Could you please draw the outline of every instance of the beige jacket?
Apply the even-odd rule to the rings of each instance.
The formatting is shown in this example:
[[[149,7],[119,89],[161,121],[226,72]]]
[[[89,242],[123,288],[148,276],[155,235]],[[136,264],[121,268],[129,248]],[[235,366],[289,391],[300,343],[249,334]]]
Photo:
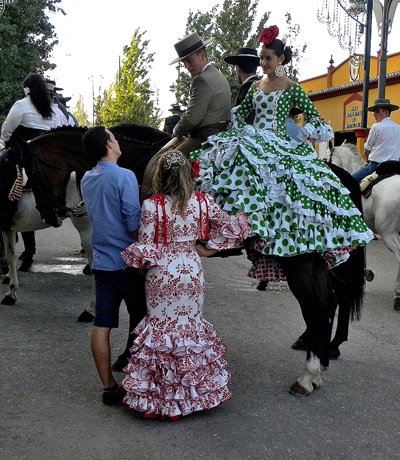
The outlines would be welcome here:
[[[185,113],[175,127],[173,132],[179,137],[186,136],[191,130],[218,123],[231,121],[231,93],[229,84],[226,78],[221,72],[211,65],[208,65],[202,73],[194,78],[191,85],[189,105]]]

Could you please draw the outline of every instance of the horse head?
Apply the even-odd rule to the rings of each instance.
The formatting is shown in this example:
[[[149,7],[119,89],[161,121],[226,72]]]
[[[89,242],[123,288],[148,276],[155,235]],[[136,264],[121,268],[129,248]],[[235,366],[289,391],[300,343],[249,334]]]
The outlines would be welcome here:
[[[36,207],[40,213],[42,219],[49,225],[54,227],[58,227],[62,224],[60,218],[62,214],[57,203],[52,199],[38,164],[35,154],[30,145],[30,141],[23,140],[17,133],[13,133],[8,143],[4,154],[14,163],[19,165],[24,169],[28,179],[28,188],[32,189],[36,203]]]
[[[344,169],[352,174],[360,169],[365,166],[365,162],[362,157],[359,151],[355,145],[350,143],[344,143],[340,146],[332,147],[329,157],[329,162],[330,162]]]

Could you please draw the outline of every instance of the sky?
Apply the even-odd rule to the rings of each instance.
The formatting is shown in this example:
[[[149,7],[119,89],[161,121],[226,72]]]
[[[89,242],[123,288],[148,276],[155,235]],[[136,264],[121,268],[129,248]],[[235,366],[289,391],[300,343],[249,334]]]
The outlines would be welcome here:
[[[60,5],[67,14],[50,15],[50,21],[54,26],[59,42],[54,48],[52,60],[58,67],[47,75],[56,80],[57,85],[63,88],[62,95],[72,97],[69,106],[73,109],[80,95],[82,95],[85,109],[88,113],[91,121],[93,94],[97,96],[113,82],[118,71],[119,59],[123,54],[123,47],[129,44],[136,29],[146,33],[143,37],[150,41],[147,51],[156,53],[150,74],[152,88],[159,91],[159,106],[163,117],[170,115],[168,111],[175,99],[170,87],[177,77],[177,66],[168,64],[177,56],[173,45],[183,37],[189,11],[209,11],[214,5],[222,4],[224,0],[154,0],[150,2],[134,0],[114,0],[110,2],[100,2],[93,0],[62,0]],[[287,0],[280,2],[268,0],[259,0],[259,14],[271,10],[270,20],[266,26],[276,25],[280,28],[281,34],[285,34],[285,13],[290,12],[292,16],[292,23],[300,23],[301,31],[299,39],[300,43],[307,43],[308,47],[300,66],[299,81],[325,74],[332,55],[335,67],[345,60],[350,54],[339,46],[338,39],[329,35],[326,24],[322,24],[317,17],[318,0]],[[375,56],[381,45],[374,18],[372,31],[371,54]],[[399,27],[393,27],[393,33],[389,35],[388,46],[388,53],[400,52],[399,40],[393,36]],[[363,43],[358,51],[363,54]]]

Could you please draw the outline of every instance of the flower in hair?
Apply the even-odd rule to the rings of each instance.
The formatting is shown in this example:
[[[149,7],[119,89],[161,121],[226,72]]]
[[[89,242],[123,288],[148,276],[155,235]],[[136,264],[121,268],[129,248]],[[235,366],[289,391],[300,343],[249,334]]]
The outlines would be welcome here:
[[[168,170],[174,167],[177,167],[185,165],[186,161],[186,160],[183,155],[180,151],[173,151],[173,150],[169,152],[164,156],[164,169]]]
[[[192,164],[192,172],[191,177],[194,179],[198,178],[200,175],[200,161],[197,159],[195,159]]]
[[[259,42],[263,43],[264,45],[269,44],[274,40],[276,39],[279,33],[279,28],[275,25],[274,25],[267,28],[263,29],[259,38]]]

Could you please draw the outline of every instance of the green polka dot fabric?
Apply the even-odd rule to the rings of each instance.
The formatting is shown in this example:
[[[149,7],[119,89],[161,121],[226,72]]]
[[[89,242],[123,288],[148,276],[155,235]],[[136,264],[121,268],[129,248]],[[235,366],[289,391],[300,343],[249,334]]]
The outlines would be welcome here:
[[[314,138],[318,141],[326,141],[333,137],[331,128],[320,118],[319,114],[301,87],[297,84],[288,89],[263,94],[254,83],[240,107],[235,112],[233,129],[210,137],[201,148],[191,154],[191,159],[198,159],[200,163],[200,176],[197,181],[197,187],[200,191],[211,194],[222,208],[233,215],[242,212],[246,213],[255,233],[264,239],[265,245],[259,250],[266,255],[291,256],[312,252],[326,253],[346,247],[368,243],[373,237],[350,198],[348,192],[326,164],[319,158],[309,142],[304,142],[308,138]],[[303,127],[299,137],[304,141],[299,143],[289,138],[286,129],[286,119],[291,106],[300,106],[309,122]],[[245,120],[254,108],[256,114],[254,125],[246,125]]]

